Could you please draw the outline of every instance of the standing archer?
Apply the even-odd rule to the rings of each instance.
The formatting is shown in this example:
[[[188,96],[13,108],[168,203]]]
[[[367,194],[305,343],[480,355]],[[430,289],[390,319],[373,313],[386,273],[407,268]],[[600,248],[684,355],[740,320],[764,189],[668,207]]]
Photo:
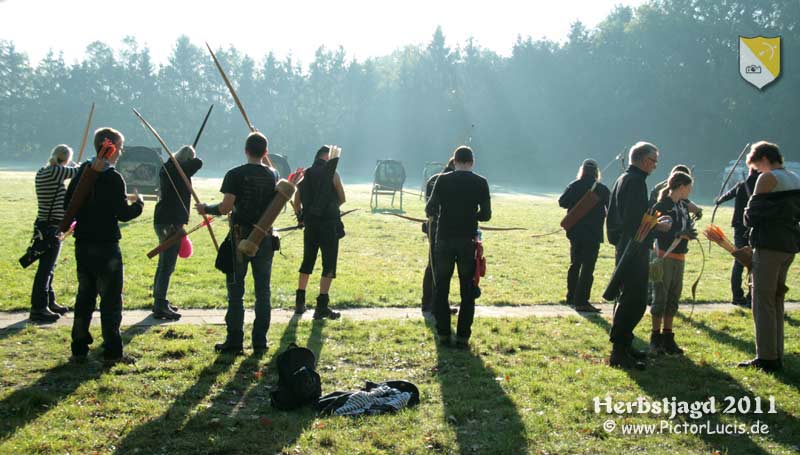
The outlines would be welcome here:
[[[320,250],[322,257],[322,274],[313,319],[337,319],[342,315],[330,309],[329,293],[332,282],[336,277],[336,268],[338,257],[339,240],[344,236],[344,228],[341,219],[339,207],[345,203],[346,199],[341,179],[336,170],[341,149],[335,146],[324,145],[316,152],[313,165],[303,171],[303,178],[298,184],[298,190],[295,194],[294,205],[297,218],[304,226],[304,249],[303,260],[299,270],[298,287],[296,294],[295,315],[306,312],[305,299],[308,282]]]
[[[154,228],[160,243],[168,238],[173,235],[187,223],[189,218],[190,189],[186,186],[172,160],[168,160],[162,167],[159,174],[160,192],[160,201],[155,205],[154,218]],[[153,317],[158,319],[178,320],[181,316],[177,309],[167,298],[167,294],[171,276],[174,271],[181,243],[176,244],[160,253],[153,285]],[[203,165],[202,161],[196,157],[195,149],[190,145],[186,145],[176,153],[175,158],[186,176],[190,179]]]
[[[427,234],[429,242],[428,261],[424,272],[422,300],[422,311],[423,315],[432,315],[434,304],[434,298],[433,271],[431,263],[431,259],[435,250],[435,241],[437,229],[437,219],[433,217],[422,225],[423,233]],[[430,177],[426,183],[425,197],[427,201],[431,196],[438,177],[443,174],[454,171],[454,160],[451,158],[441,172]]]
[[[714,204],[719,205],[735,198],[734,209],[731,224],[734,230],[734,243],[736,248],[742,248],[748,245],[748,230],[744,224],[744,211],[754,191],[756,182],[760,174],[757,169],[751,167],[748,177],[744,180],[740,182],[716,200]],[[744,271],[744,267],[741,262],[734,260],[732,266],[730,279],[732,294],[732,304],[749,308],[751,307],[751,292],[744,293],[742,286],[742,274]]]
[[[565,233],[570,241],[570,257],[571,261],[567,276],[567,304],[575,307],[576,311],[583,312],[600,312],[600,309],[590,304],[589,299],[594,278],[593,274],[598,256],[600,245],[603,241],[603,226],[608,208],[610,193],[608,188],[600,182],[600,171],[596,161],[587,158],[582,164],[578,172],[577,179],[569,184],[559,199],[559,205],[563,208],[572,210],[585,194],[591,191],[595,192],[599,200],[597,204]]]
[[[467,146],[460,146],[455,151],[453,156],[455,171],[439,176],[426,206],[426,214],[437,219],[438,223],[433,262],[435,300],[434,309],[439,343],[445,346],[451,346],[451,315],[448,302],[450,283],[454,268],[457,264],[460,287],[461,304],[458,319],[455,346],[459,348],[468,349],[474,315],[475,300],[479,291],[473,281],[476,269],[476,257],[478,221],[489,221],[491,217],[491,206],[488,182],[485,178],[472,172],[474,161],[473,150]]]
[[[254,229],[261,229],[256,226],[261,215],[269,206],[276,194],[277,171],[266,165],[268,150],[268,139],[258,131],[248,134],[245,144],[246,163],[231,169],[224,176],[220,191],[224,195],[221,203],[213,205],[198,203],[195,207],[200,215],[225,215],[232,212],[230,232],[219,248],[216,265],[226,274],[228,308],[225,317],[227,333],[225,341],[215,345],[215,351],[237,355],[243,352],[245,310],[243,300],[245,288],[244,283],[248,268],[248,264],[252,264],[255,300],[255,319],[252,329],[252,345],[254,352],[263,353],[268,349],[267,334],[270,325],[271,299],[270,284],[274,251],[271,243],[272,235],[265,236],[253,257],[243,257],[237,250],[240,241],[247,238]]]

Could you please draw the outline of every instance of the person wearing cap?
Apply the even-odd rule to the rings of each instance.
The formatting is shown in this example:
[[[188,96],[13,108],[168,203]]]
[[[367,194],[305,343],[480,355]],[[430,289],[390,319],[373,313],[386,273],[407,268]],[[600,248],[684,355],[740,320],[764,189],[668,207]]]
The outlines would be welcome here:
[[[433,257],[434,289],[435,296],[434,311],[439,345],[451,347],[451,315],[449,305],[449,289],[454,267],[457,266],[460,286],[461,304],[458,318],[455,347],[468,350],[477,292],[473,280],[476,268],[476,238],[478,234],[478,222],[490,221],[491,209],[489,187],[486,179],[472,172],[474,164],[474,155],[472,149],[462,145],[456,149],[453,156],[455,171],[439,175],[426,206],[426,213],[429,218],[435,218],[438,224]]]
[[[153,220],[155,232],[160,243],[173,235],[189,221],[190,189],[185,184],[173,161],[169,158],[163,165],[159,173],[159,200],[155,207]],[[154,319],[178,320],[181,316],[177,308],[167,298],[171,276],[175,269],[181,243],[177,243],[171,247],[160,253],[153,284],[153,315]],[[186,144],[175,155],[175,159],[190,182],[193,175],[199,171],[203,164],[202,160],[196,157],[195,147]]]
[[[600,312],[600,309],[590,304],[589,299],[594,278],[593,274],[598,256],[600,245],[604,241],[603,228],[609,203],[610,193],[609,189],[599,181],[601,176],[598,164],[595,160],[587,159],[581,165],[578,171],[577,178],[569,184],[559,199],[559,206],[570,211],[586,193],[593,190],[598,197],[600,201],[582,218],[565,233],[570,242],[570,265],[567,275],[567,291],[566,300],[568,305],[575,306],[576,311],[583,312]]]
[[[48,164],[38,170],[35,179],[35,188],[38,204],[37,217],[34,226],[35,237],[39,236],[42,242],[46,242],[47,248],[40,258],[31,293],[31,303],[30,320],[36,322],[53,322],[57,320],[69,310],[65,307],[60,305],[56,302],[56,296],[52,285],[56,266],[61,247],[61,243],[57,235],[58,226],[64,216],[64,201],[66,190],[64,180],[73,178],[78,172],[78,166],[71,161],[72,150],[69,146],[62,144],[56,146],[52,151]]]

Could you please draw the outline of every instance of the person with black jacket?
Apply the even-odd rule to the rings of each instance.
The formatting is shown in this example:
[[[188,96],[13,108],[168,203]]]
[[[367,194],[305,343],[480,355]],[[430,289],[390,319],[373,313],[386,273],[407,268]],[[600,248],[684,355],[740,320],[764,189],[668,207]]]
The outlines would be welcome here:
[[[739,363],[739,367],[759,369],[770,372],[783,369],[784,347],[784,301],[787,290],[786,281],[788,272],[796,254],[800,249],[800,177],[783,167],[783,158],[777,145],[761,140],[752,146],[747,158],[747,164],[755,168],[761,173],[756,182],[754,192],[744,212],[744,224],[750,229],[749,242],[753,249],[752,270],[753,281],[752,296],[752,310],[755,326],[756,358]]]
[[[75,243],[75,253],[78,281],[78,289],[75,306],[71,348],[73,361],[82,362],[86,360],[90,345],[94,341],[89,331],[98,293],[100,297],[100,313],[105,363],[112,364],[120,362],[131,363],[135,360],[124,354],[120,330],[122,317],[123,259],[119,244],[121,237],[119,222],[126,222],[141,216],[144,204],[135,189],[134,203],[129,204],[125,181],[120,173],[114,167],[123,150],[124,136],[117,130],[105,127],[95,131],[93,144],[98,154],[103,148],[106,139],[113,143],[114,151],[104,159],[97,156],[81,165],[79,172],[70,182],[64,201],[66,210],[83,174],[89,165],[96,169],[102,169],[88,197],[76,214]]]
[[[200,215],[225,215],[232,212],[230,233],[220,245],[217,262],[222,264],[226,277],[227,297],[228,305],[225,318],[227,331],[225,341],[214,346],[217,352],[238,355],[243,354],[245,308],[243,300],[248,265],[252,265],[255,302],[255,318],[252,329],[252,347],[255,353],[262,354],[268,349],[267,334],[271,321],[270,284],[274,252],[271,231],[265,236],[253,257],[244,256],[237,249],[239,242],[248,237],[261,216],[275,197],[278,172],[267,165],[268,139],[260,132],[252,132],[247,137],[244,148],[246,163],[228,170],[225,175],[220,190],[224,199],[218,204],[210,205],[200,202],[194,206]]]
[[[659,156],[659,152],[656,146],[647,142],[638,142],[631,147],[629,154],[630,166],[617,180],[612,188],[607,219],[607,234],[609,241],[616,249],[616,262],[620,260],[628,243],[632,241],[641,223],[643,216],[649,208],[646,179],[656,168]],[[633,331],[646,311],[649,267],[648,241],[646,241],[631,252],[631,262],[622,278],[623,287],[613,319],[609,340],[614,344],[608,361],[610,366],[626,368],[645,368],[643,361],[646,357],[646,353],[636,350],[632,346],[634,336]],[[670,220],[660,219],[656,229],[665,231],[670,228]]]
[[[160,243],[173,235],[187,223],[189,219],[190,190],[185,184],[171,159],[166,161],[159,173],[159,192],[160,198],[154,209],[154,229]],[[153,316],[157,319],[179,320],[181,316],[177,308],[167,298],[167,294],[171,276],[174,271],[181,243],[176,244],[160,253],[153,285]],[[184,173],[190,179],[201,168],[203,163],[196,155],[194,148],[190,145],[185,145],[176,153],[175,157]]]
[[[422,312],[425,317],[433,316],[434,300],[433,272],[431,262],[435,247],[435,242],[437,223],[433,218],[422,224],[422,231],[427,235],[429,246],[427,263],[424,273],[422,291]],[[425,200],[430,199],[435,184],[439,176],[447,172],[451,172],[455,169],[453,159],[451,158],[441,172],[430,177],[426,183]],[[457,313],[457,309],[451,309],[451,314]]]
[[[297,219],[303,223],[304,239],[303,260],[299,270],[298,287],[296,291],[295,314],[302,314],[306,311],[305,300],[306,289],[319,252],[322,257],[322,274],[313,318],[317,320],[324,319],[338,319],[341,314],[330,309],[330,300],[329,293],[332,282],[336,277],[336,269],[338,258],[339,241],[344,234],[339,208],[346,200],[342,182],[338,172],[328,167],[332,146],[325,145],[316,152],[313,165],[303,171],[303,179],[299,182],[294,205]]]
[[[658,248],[659,267],[662,271],[659,278],[654,284],[654,300],[651,307],[652,329],[650,340],[650,353],[682,354],[683,350],[676,344],[673,329],[673,321],[676,314],[683,287],[683,281],[685,266],[685,258],[688,251],[688,242],[697,236],[693,221],[690,216],[686,201],[692,190],[693,180],[689,174],[678,171],[671,174],[666,187],[662,189],[658,203],[654,206],[655,210],[671,220],[671,227],[667,232],[657,231],[655,237]]]
[[[449,305],[449,288],[454,268],[457,264],[460,287],[461,302],[456,333],[455,347],[468,349],[475,308],[476,289],[473,281],[476,268],[476,245],[475,241],[478,231],[478,222],[489,221],[491,217],[491,208],[489,188],[486,179],[472,172],[474,164],[474,155],[472,149],[466,146],[459,146],[453,154],[455,171],[439,175],[426,206],[426,213],[429,218],[436,218],[438,224],[433,261],[436,327],[439,343],[445,346],[451,346],[451,315]]]
[[[751,196],[752,196],[759,173],[756,169],[751,168],[748,177],[744,180],[740,182],[716,200],[714,204],[719,205],[735,198],[734,209],[731,225],[734,231],[734,244],[736,248],[741,248],[748,245],[748,231],[744,224],[744,211]],[[731,271],[731,276],[732,304],[751,308],[751,296],[750,292],[744,293],[742,289],[742,274],[744,271],[744,266],[738,261],[734,259]]]
[[[559,206],[568,210],[572,209],[584,195],[593,190],[600,200],[588,213],[565,233],[570,242],[570,265],[567,275],[567,304],[575,307],[576,311],[583,312],[600,312],[600,309],[590,304],[589,299],[594,278],[593,274],[598,256],[600,245],[604,241],[603,228],[608,207],[610,194],[609,189],[599,181],[600,173],[597,162],[588,158],[582,164],[577,175],[577,179],[569,184],[559,199]]]

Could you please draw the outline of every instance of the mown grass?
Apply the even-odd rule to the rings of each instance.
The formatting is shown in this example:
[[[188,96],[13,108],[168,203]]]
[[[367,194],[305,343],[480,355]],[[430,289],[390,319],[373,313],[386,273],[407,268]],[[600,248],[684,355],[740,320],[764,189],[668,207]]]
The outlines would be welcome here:
[[[334,305],[361,306],[415,306],[419,304],[423,269],[427,261],[427,244],[418,224],[390,216],[370,213],[368,185],[347,186],[348,200],[343,209],[360,208],[344,219],[348,235],[341,242],[338,276],[331,293]],[[566,271],[569,261],[569,244],[563,233],[535,239],[529,235],[554,231],[564,213],[553,196],[510,194],[494,194],[492,226],[526,226],[525,232],[484,232],[484,245],[488,263],[487,277],[482,281],[483,295],[478,303],[485,305],[557,303],[564,300]],[[28,308],[34,269],[22,270],[16,262],[27,246],[36,212],[32,173],[0,172],[0,188],[4,217],[0,224],[0,310],[22,310]],[[171,284],[170,299],[180,307],[221,308],[225,306],[224,278],[213,266],[215,254],[207,232],[202,230],[193,234],[194,257],[179,262]],[[148,202],[143,216],[123,226],[122,248],[125,259],[125,308],[146,308],[152,306],[151,287],[157,259],[148,260],[144,254],[158,243],[152,227],[153,202]],[[282,255],[275,255],[272,279],[272,304],[277,307],[293,305],[298,270],[302,257],[302,232],[295,232],[284,237]],[[708,260],[697,296],[698,301],[730,301],[729,274],[731,259],[716,247]],[[77,291],[73,248],[74,240],[68,239],[64,245],[55,280],[55,287],[61,302],[71,304]],[[597,302],[613,268],[613,247],[604,243],[600,252],[593,295]],[[702,259],[698,246],[694,244],[687,263],[684,298],[690,298],[689,288],[700,270]],[[194,184],[202,200],[219,200],[219,179],[197,179]],[[406,195],[404,205],[407,215],[423,217],[423,204],[417,197]],[[796,273],[789,273],[790,300],[800,300],[800,279]],[[717,224],[729,225],[731,210],[725,206],[718,211]],[[217,221],[214,228],[220,242],[228,228],[224,221]],[[287,211],[278,219],[277,226],[291,226],[292,218]],[[317,272],[311,284],[311,295],[321,266],[318,261]],[[701,228],[709,221],[711,211],[708,207]],[[189,224],[193,225],[200,220],[194,213]],[[388,206],[388,199],[383,198],[380,205]]]
[[[787,370],[776,376],[733,368],[733,363],[753,355],[751,317],[742,310],[730,314],[711,313],[677,321],[678,339],[687,350],[686,356],[657,358],[646,371],[626,372],[606,367],[602,361],[607,353],[607,320],[596,318],[477,319],[471,352],[435,347],[431,332],[422,321],[295,322],[273,326],[269,334],[271,349],[262,359],[247,351],[245,357],[215,356],[211,345],[225,334],[219,326],[180,326],[124,329],[127,351],[139,358],[137,364],[104,370],[98,363],[75,365],[67,363],[69,332],[66,328],[45,329],[32,326],[19,331],[0,332],[0,361],[4,367],[0,387],[0,454],[96,453],[101,454],[433,454],[609,454],[632,453],[798,454],[800,404],[798,346],[800,318],[792,313],[787,324]],[[422,404],[394,415],[362,418],[319,417],[311,410],[279,412],[269,406],[269,388],[276,383],[275,354],[293,340],[317,352],[324,393],[359,388],[365,380],[409,379],[420,387]],[[711,415],[698,422],[751,424],[759,420],[770,426],[767,436],[673,435],[626,436],[601,429],[609,417],[617,423],[659,423],[662,417],[651,415],[597,415],[592,398],[608,395],[618,400],[678,398],[686,401],[749,397],[776,398],[777,414]],[[641,340],[648,335],[645,322],[637,333]]]

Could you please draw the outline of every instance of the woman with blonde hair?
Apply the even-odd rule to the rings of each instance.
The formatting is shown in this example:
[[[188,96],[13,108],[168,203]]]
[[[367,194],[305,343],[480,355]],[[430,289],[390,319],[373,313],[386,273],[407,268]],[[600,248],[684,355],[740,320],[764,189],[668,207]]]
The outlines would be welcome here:
[[[65,180],[74,177],[78,171],[78,167],[71,162],[72,150],[69,146],[62,144],[53,148],[47,165],[38,170],[35,179],[35,187],[38,204],[38,212],[34,227],[34,239],[42,243],[44,251],[40,258],[31,293],[31,303],[30,320],[37,322],[53,322],[68,311],[66,307],[58,305],[52,284],[55,269],[61,246],[58,236],[58,226],[64,216]]]

